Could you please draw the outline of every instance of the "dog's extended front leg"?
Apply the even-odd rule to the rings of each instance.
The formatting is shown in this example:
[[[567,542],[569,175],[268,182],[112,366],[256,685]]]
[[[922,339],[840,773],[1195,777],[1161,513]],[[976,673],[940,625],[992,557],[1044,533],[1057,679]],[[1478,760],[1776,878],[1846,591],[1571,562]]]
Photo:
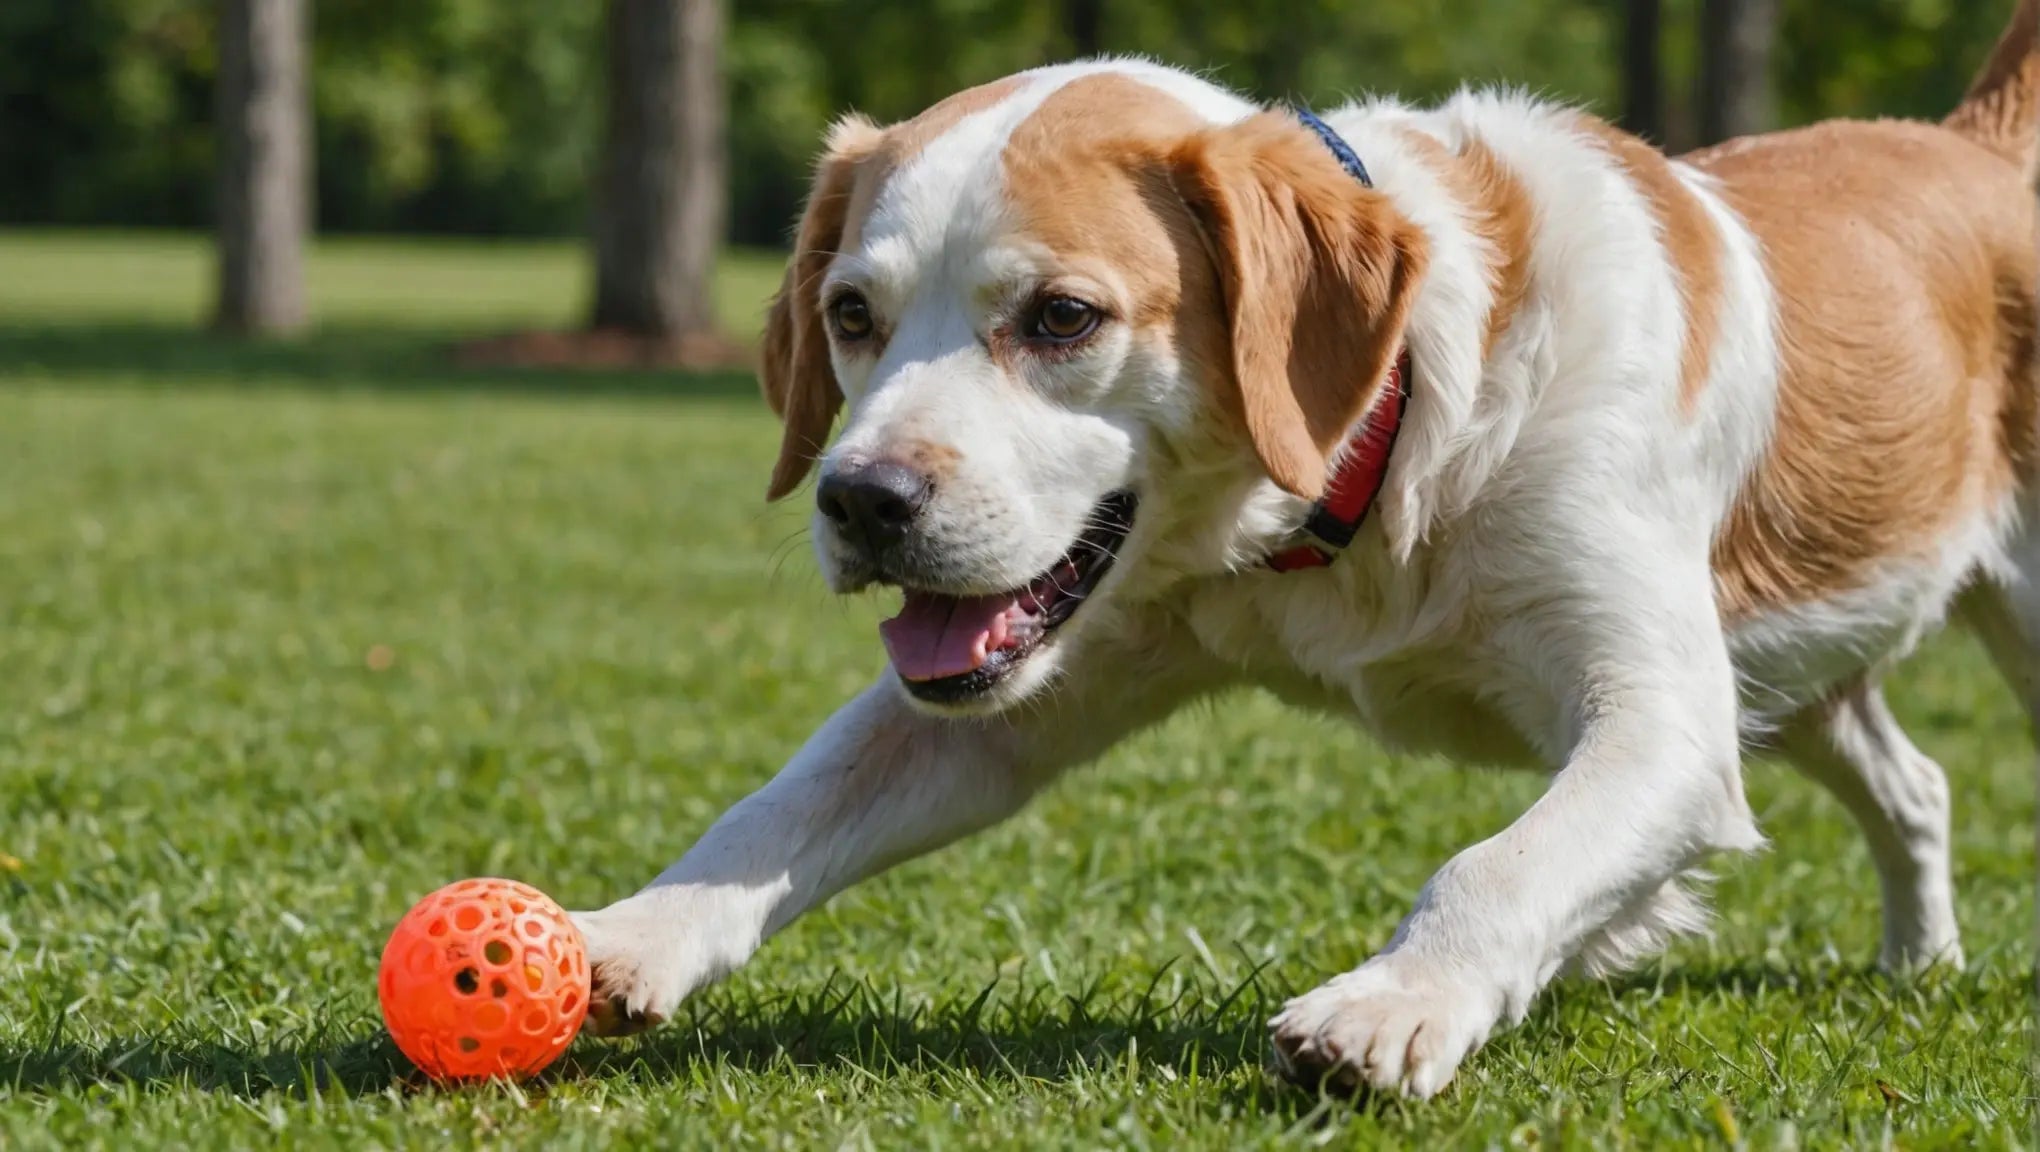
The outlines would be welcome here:
[[[891,682],[876,683],[831,718],[774,779],[723,815],[685,856],[639,893],[599,911],[575,916],[587,939],[596,985],[592,1028],[606,1032],[627,1031],[665,1018],[684,997],[743,964],[766,938],[830,896],[873,874],[1007,818],[1061,771],[1093,757],[1132,730],[1158,719],[1203,687],[1188,655],[1128,684],[1123,661],[1093,661],[1122,670],[1120,684],[1071,683],[1051,699],[991,718],[933,717],[910,706]]]
[[[769,935],[829,896],[887,866],[998,821],[1020,807],[1051,774],[1019,761],[1014,729],[999,720],[940,719],[913,710],[890,683],[868,688],[826,722],[773,780],[726,812],[684,856],[638,893],[597,912],[576,915],[589,947],[595,984],[593,1028],[601,1032],[627,1031],[662,1019],[687,995],[743,964]]]
[[[1499,1024],[1519,1022],[1537,991],[1586,945],[1600,960],[1644,951],[1670,931],[1697,927],[1698,907],[1678,890],[1675,878],[1712,850],[1755,847],[1760,843],[1741,788],[1733,683],[1720,633],[1696,610],[1692,627],[1653,627],[1650,622],[1585,621],[1579,634],[1613,640],[1615,650],[1589,654],[1565,674],[1571,747],[1547,794],[1508,829],[1454,857],[1427,883],[1411,912],[1380,955],[1289,1003],[1272,1024],[1276,1059],[1293,1077],[1428,1097],[1446,1085],[1463,1059]]]

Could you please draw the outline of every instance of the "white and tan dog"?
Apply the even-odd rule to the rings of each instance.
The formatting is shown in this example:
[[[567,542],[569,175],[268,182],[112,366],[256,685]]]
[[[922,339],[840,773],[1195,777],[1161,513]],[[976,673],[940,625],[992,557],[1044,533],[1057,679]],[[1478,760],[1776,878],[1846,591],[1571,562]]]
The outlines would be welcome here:
[[[657,1020],[803,912],[864,877],[1007,817],[1058,775],[1197,698],[1251,681],[1302,705],[1348,713],[1391,744],[1555,771],[1549,792],[1511,827],[1446,863],[1381,954],[1291,1003],[1272,1023],[1277,1061],[1293,1074],[1428,1096],[1563,968],[1611,972],[1704,922],[1681,878],[1713,852],[1760,845],[1739,775],[1746,746],[1776,747],[1834,792],[1863,826],[1883,885],[1885,964],[1958,963],[1945,778],[1892,721],[1878,679],[1953,608],[1979,629],[2029,707],[2040,707],[2040,526],[2036,526],[2036,126],[2040,126],[2040,0],[2027,0],[1971,95],[1945,123],[1823,123],[1672,160],[1581,112],[1517,95],[1468,91],[1429,111],[1373,100],[1330,113],[1331,133],[1177,71],[1123,60],[1045,68],[970,90],[889,129],[852,117],[832,131],[766,340],[765,391],[786,432],[770,495],[785,496],[818,464],[816,544],[833,588],[903,588],[904,610],[882,629],[892,671],[826,723],[783,771],[639,894],[582,917],[609,1029]]]

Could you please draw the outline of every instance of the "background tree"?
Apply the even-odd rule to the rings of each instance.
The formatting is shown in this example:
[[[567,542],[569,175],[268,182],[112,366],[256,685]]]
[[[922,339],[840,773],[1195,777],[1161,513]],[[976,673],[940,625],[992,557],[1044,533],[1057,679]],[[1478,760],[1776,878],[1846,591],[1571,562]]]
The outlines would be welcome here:
[[[1776,124],[1776,104],[1772,76],[1772,64],[1780,17],[1779,0],[1702,0],[1699,33],[1700,59],[1698,113],[1699,144],[1705,145],[1736,136],[1767,130]]]
[[[1103,51],[1102,36],[1104,0],[1062,0],[1062,21],[1064,32],[1069,44],[1069,55],[1074,58],[1099,56]]]
[[[594,215],[595,294],[591,326],[665,339],[704,335],[715,328],[710,276],[723,239],[726,175],[721,0],[609,0],[606,39],[607,81],[606,120]]]
[[[1622,48],[1622,100],[1620,118],[1622,125],[1633,133],[1660,144],[1666,140],[1662,40],[1662,0],[1625,0]]]
[[[239,333],[282,333],[302,328],[307,318],[303,273],[303,250],[311,212],[310,153],[311,118],[307,81],[307,5],[305,0],[223,0],[220,12],[216,117],[219,178],[215,206],[218,270],[216,327]]]

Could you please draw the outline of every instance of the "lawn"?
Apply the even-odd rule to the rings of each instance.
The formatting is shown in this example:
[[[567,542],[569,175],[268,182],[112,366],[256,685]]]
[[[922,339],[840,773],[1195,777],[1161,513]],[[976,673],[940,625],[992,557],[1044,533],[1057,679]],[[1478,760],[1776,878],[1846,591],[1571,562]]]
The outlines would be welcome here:
[[[1439,1101],[1351,1106],[1273,1084],[1261,1069],[1271,1008],[1382,944],[1431,868],[1527,806],[1541,782],[1389,756],[1349,730],[1246,695],[1151,733],[1065,784],[1006,827],[836,899],[658,1033],[614,1045],[585,1039],[534,1085],[443,1091],[421,1085],[380,1033],[372,980],[384,933],[416,896],[472,873],[524,878],[579,907],[632,891],[780,763],[833,706],[880,669],[876,601],[827,598],[805,548],[802,509],[761,502],[776,432],[748,377],[461,372],[440,351],[456,335],[572,320],[582,279],[571,248],[347,243],[320,249],[312,269],[323,329],[300,344],[235,347],[192,333],[206,273],[202,247],[187,238],[0,234],[0,1012],[0,1147],[702,1146],[707,1147],[1860,1147],[2017,1147],[2033,1134],[2034,753],[2014,704],[1966,637],[1937,641],[1898,678],[1896,709],[1954,779],[1967,972],[1896,985],[1872,973],[1878,904],[1865,849],[1836,805],[1774,764],[1751,765],[1751,792],[1773,849],[1720,867],[1718,932],[1619,982],[1562,984],[1523,1027],[1490,1043]],[[733,325],[753,324],[773,267],[733,260],[723,303]]]

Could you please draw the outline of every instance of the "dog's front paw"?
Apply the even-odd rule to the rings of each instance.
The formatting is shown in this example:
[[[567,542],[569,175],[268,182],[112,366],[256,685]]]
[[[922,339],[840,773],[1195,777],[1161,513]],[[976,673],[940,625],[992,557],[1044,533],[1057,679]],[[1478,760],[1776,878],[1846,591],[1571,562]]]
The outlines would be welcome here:
[[[1284,1075],[1305,1086],[1323,1085],[1348,1092],[1366,1088],[1428,1098],[1448,1084],[1461,1061],[1483,1043],[1501,1015],[1501,998],[1492,985],[1457,970],[1403,954],[1382,955],[1289,1002],[1271,1024],[1275,1065]]]
[[[625,1036],[657,1025],[671,1015],[683,998],[705,981],[701,964],[670,908],[640,895],[599,911],[570,914],[582,933],[587,948],[592,987],[586,1029],[595,1035]]]

